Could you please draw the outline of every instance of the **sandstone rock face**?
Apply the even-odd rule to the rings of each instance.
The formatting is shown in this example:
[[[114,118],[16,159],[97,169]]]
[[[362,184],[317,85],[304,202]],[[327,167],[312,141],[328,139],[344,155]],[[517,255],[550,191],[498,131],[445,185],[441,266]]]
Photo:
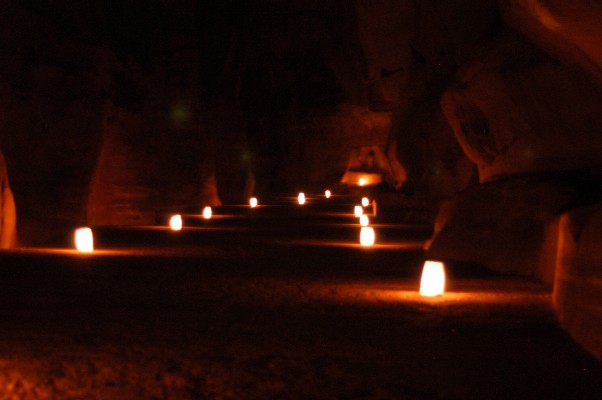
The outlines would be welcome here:
[[[315,115],[310,118],[299,121],[293,126],[287,128],[287,139],[284,143],[285,152],[289,155],[289,159],[283,166],[283,174],[288,177],[289,185],[292,189],[310,188],[320,192],[324,187],[338,183],[343,175],[347,166],[348,159],[353,147],[358,145],[385,144],[391,125],[391,113],[372,112],[366,107],[348,104],[341,104],[334,113],[327,115]]]
[[[585,169],[602,169],[599,155],[602,151],[602,112],[602,93],[592,81],[578,71],[558,63],[517,38],[508,38],[485,59],[462,71],[459,76],[460,82],[444,94],[441,103],[446,116],[466,154],[478,165],[481,182],[492,181],[504,176],[531,173]]]
[[[0,149],[0,249],[4,249],[12,247],[17,244],[16,237],[16,210],[12,191],[10,187],[6,162]]]
[[[90,19],[94,19],[92,10],[74,6],[60,23],[53,17],[66,11],[58,4],[56,10],[43,2],[27,3],[6,1],[0,20],[0,39],[4,47],[4,55],[0,64],[0,101],[2,105],[0,131],[0,140],[7,162],[19,220],[17,226],[20,245],[56,242],[56,238],[72,227],[85,223],[85,203],[88,183],[93,170],[100,141],[100,78],[97,48],[93,45],[94,39],[88,30]]]
[[[95,171],[90,183],[90,192],[88,196],[87,217],[88,225],[131,225],[152,224],[155,220],[155,211],[152,206],[154,194],[149,184],[149,176],[151,161],[145,158],[146,151],[140,148],[146,144],[140,140],[144,134],[145,125],[141,118],[118,107],[108,101],[105,105],[104,114],[102,147],[96,165]]]
[[[602,333],[600,307],[602,291],[599,285],[601,266],[598,248],[602,248],[599,212],[602,165],[602,101],[600,57],[602,46],[601,5],[585,1],[572,2],[527,0],[499,1],[503,22],[521,33],[517,34],[504,29],[459,70],[455,84],[447,88],[441,100],[441,107],[464,152],[477,166],[481,185],[472,188],[442,206],[435,227],[436,232],[428,251],[429,257],[480,263],[503,273],[517,273],[538,277],[553,286],[555,303],[559,319],[568,332],[596,357],[601,358]]]
[[[151,210],[174,209],[216,200],[214,172],[208,161],[206,132],[201,128],[198,103],[198,51],[194,34],[194,4],[186,1],[167,4],[160,2],[92,2],[74,5],[45,1],[23,3],[10,1],[3,4],[0,34],[6,52],[0,63],[0,142],[11,170],[11,183],[19,216],[19,237],[22,244],[66,244],[63,239],[73,227],[90,223],[128,224],[151,221]]]
[[[523,178],[486,184],[470,188],[442,206],[436,222],[434,241],[429,245],[428,258],[472,263],[485,266],[498,272],[534,276],[552,285],[554,278],[555,260],[556,253],[557,215],[576,195],[570,183],[523,177]]]
[[[556,265],[556,275],[554,285],[554,302],[559,320],[566,330],[589,351],[599,359],[602,359],[602,248],[601,244],[602,232],[602,209],[599,205],[577,208],[563,214],[560,220],[558,240],[558,255]]]
[[[499,2],[504,21],[518,31],[523,33],[536,43],[556,57],[576,66],[590,75],[597,83],[602,82],[602,28],[600,24],[602,17],[602,4],[596,1],[582,0],[569,1],[557,0],[504,0]]]

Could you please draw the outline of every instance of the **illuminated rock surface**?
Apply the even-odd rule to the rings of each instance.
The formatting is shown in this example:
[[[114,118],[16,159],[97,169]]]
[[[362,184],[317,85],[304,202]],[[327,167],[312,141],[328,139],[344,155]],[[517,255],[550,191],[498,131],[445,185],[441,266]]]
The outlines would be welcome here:
[[[602,360],[602,248],[599,241],[602,236],[602,213],[599,206],[595,207],[590,206],[575,209],[562,215],[560,223],[559,234],[557,268],[554,289],[554,302],[561,324],[586,348],[598,358]]]
[[[16,244],[16,211],[12,191],[10,187],[6,165],[4,157],[0,148],[0,249],[10,248]]]

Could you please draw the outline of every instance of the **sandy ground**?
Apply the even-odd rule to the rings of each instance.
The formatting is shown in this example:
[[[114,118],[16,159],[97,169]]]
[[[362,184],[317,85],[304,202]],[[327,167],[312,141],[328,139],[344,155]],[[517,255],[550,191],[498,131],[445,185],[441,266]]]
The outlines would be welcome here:
[[[389,231],[380,248],[362,249],[351,241],[358,229],[346,225],[327,228],[322,221],[296,223],[281,219],[271,227],[260,222],[236,229],[237,224],[200,225],[175,235],[164,229],[104,229],[98,236],[104,248],[92,255],[81,255],[69,250],[23,249],[0,252],[0,399],[569,399],[602,399],[602,365],[577,346],[558,326],[551,307],[549,288],[524,278],[494,275],[476,267],[461,265],[448,265],[448,292],[442,298],[424,299],[416,294],[423,255],[418,245],[425,235],[411,226]],[[294,225],[294,233],[283,233]],[[320,225],[319,234],[311,230]]]

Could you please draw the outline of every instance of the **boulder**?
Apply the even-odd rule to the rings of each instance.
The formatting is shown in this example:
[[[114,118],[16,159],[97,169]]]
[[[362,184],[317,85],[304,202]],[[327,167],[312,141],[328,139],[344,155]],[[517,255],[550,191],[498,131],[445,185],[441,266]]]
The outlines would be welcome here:
[[[427,257],[434,260],[456,261],[484,266],[504,274],[515,274],[536,277],[552,286],[554,279],[556,244],[557,218],[562,209],[576,196],[576,190],[568,180],[560,181],[556,178],[528,177],[519,178],[473,186],[441,206],[436,220],[434,236],[428,246]]]
[[[558,241],[558,255],[556,263],[556,274],[554,284],[553,300],[560,323],[567,331],[593,355],[602,361],[602,205],[579,207],[563,213],[560,219]]]

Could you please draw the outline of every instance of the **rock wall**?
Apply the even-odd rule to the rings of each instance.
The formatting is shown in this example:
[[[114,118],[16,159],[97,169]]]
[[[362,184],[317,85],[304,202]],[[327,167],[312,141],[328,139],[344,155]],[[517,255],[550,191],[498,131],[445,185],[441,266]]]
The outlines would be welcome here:
[[[558,215],[578,194],[569,176],[561,181],[555,177],[524,177],[494,182],[472,187],[443,203],[435,224],[435,235],[428,247],[428,257],[432,259],[455,261],[484,266],[501,273],[534,276],[550,285],[553,285],[556,257]]]
[[[585,207],[580,207],[562,214],[559,225],[558,246],[558,255],[556,263],[556,273],[554,285],[554,302],[560,323],[574,337],[589,351],[599,359],[602,359],[602,248],[601,244],[602,232],[602,209],[600,205]]]
[[[598,26],[601,5],[583,1],[572,2],[527,0],[498,1],[503,26],[485,47],[476,48],[473,56],[458,70],[455,83],[446,89],[441,99],[441,107],[464,152],[477,167],[481,184],[444,203],[435,225],[435,234],[428,248],[428,257],[478,263],[504,273],[515,273],[538,277],[553,286],[555,304],[560,322],[574,338],[596,357],[601,358],[602,330],[599,323],[602,288],[598,283],[602,269],[597,248],[602,248],[598,208],[602,201],[601,188],[602,166],[602,102],[600,58],[602,47],[602,29]]]
[[[85,223],[87,187],[93,170],[100,142],[101,75],[99,71],[99,54],[94,43],[96,39],[88,29],[95,10],[76,5],[67,11],[62,5],[53,6],[44,2],[8,2],[3,3],[3,11],[0,16],[0,40],[3,44],[3,56],[0,65],[0,102],[1,106],[0,141],[6,159],[19,220],[17,225],[20,244],[37,244],[55,241],[67,228]],[[56,16],[65,14],[63,20]]]
[[[10,187],[6,163],[2,152],[0,149],[0,249],[5,249],[15,246],[17,242],[16,239],[16,210],[14,202],[14,198]]]
[[[6,157],[19,218],[18,233],[21,244],[62,244],[73,227],[86,224],[129,224],[155,221],[152,215],[158,210],[198,207],[204,203],[217,202],[213,165],[209,162],[207,133],[200,123],[198,60],[194,21],[195,2],[183,1],[177,2],[90,2],[74,5],[49,1],[26,2],[6,1],[0,19],[0,36],[5,52],[0,63],[0,141]]]
[[[601,92],[591,79],[571,67],[558,62],[514,34],[508,33],[487,57],[460,71],[458,83],[444,93],[441,105],[464,151],[478,167],[481,182],[491,181],[511,175],[596,168],[602,168],[599,155],[602,151],[602,143],[599,139],[602,134]]]
[[[567,1],[559,0],[499,0],[500,8],[506,23],[529,38],[540,47],[551,54],[556,58],[572,65],[589,75],[599,84],[602,80],[602,56],[600,36],[600,20],[602,16],[602,4],[596,1],[582,0]]]
[[[149,183],[152,161],[146,156],[148,149],[141,151],[142,146],[149,147],[145,140],[141,140],[144,136],[146,126],[142,118],[107,101],[104,108],[103,133],[102,146],[90,184],[90,192],[87,199],[87,222],[91,225],[133,225],[152,224],[155,220],[155,211],[153,207],[153,199],[156,195]]]

